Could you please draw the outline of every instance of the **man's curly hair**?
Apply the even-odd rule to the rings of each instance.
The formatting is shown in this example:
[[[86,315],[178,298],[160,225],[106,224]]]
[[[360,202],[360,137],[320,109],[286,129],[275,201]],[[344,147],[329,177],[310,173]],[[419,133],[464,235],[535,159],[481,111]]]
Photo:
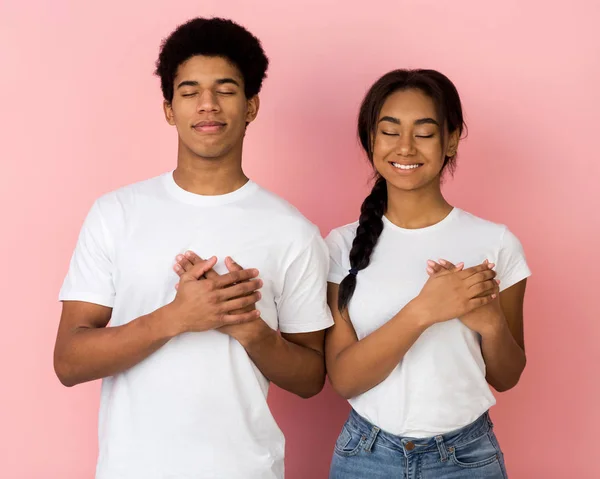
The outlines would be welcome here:
[[[157,61],[155,74],[160,77],[163,96],[166,101],[171,103],[174,95],[174,80],[179,66],[193,56],[199,55],[225,58],[238,68],[242,75],[244,80],[246,98],[251,98],[259,93],[268,67],[269,62],[259,40],[243,27],[230,20],[221,18],[195,18],[178,27],[171,35],[162,41],[159,57]]]

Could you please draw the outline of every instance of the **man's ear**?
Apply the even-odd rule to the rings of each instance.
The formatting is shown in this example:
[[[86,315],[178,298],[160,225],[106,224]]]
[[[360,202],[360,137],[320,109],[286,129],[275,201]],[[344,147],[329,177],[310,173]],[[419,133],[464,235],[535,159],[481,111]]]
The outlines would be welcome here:
[[[174,126],[175,124],[174,118],[174,114],[171,103],[165,100],[163,103],[163,108],[165,116],[166,121],[171,125]]]
[[[247,105],[246,124],[251,123],[257,117],[260,105],[260,100],[258,95],[256,95],[251,98],[247,100]]]

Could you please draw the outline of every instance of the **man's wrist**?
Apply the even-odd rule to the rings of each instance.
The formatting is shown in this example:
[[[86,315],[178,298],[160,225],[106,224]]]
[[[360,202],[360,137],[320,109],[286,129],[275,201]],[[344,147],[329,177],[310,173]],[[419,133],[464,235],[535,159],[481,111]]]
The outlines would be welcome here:
[[[245,335],[245,337],[238,339],[240,343],[249,354],[260,350],[271,345],[279,339],[279,334],[260,318],[256,320],[258,326],[249,334]]]
[[[162,339],[171,339],[186,331],[184,323],[173,304],[170,303],[162,307],[147,315],[147,320],[150,327],[152,328],[156,335]]]

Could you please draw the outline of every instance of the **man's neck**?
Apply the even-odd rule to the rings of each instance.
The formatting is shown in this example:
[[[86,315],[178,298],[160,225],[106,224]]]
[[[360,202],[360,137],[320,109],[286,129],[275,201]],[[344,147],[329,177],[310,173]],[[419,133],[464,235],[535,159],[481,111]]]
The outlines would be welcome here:
[[[241,162],[241,158],[223,158],[205,159],[197,157],[192,158],[185,155],[179,154],[177,167],[173,174],[173,177],[178,186],[187,191],[196,194],[210,196],[221,195],[230,193],[242,187],[248,180],[242,169]]]

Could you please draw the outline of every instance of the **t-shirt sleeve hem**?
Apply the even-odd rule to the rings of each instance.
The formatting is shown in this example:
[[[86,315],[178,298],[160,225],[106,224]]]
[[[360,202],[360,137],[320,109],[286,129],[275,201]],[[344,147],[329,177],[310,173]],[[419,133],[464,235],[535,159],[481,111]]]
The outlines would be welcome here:
[[[511,276],[507,278],[503,278],[500,285],[500,292],[501,292],[507,289],[521,281],[531,276],[531,270],[526,266],[525,266],[514,272]]]
[[[334,273],[329,273],[327,280],[327,282],[338,284],[339,284],[343,281],[344,277],[341,275]]]
[[[108,296],[94,293],[72,292],[61,292],[59,295],[59,301],[80,301],[87,302],[104,306],[112,308],[114,305],[114,296]]]
[[[320,331],[328,328],[333,326],[334,322],[332,318],[328,318],[320,321],[309,322],[305,323],[297,324],[279,325],[280,332],[288,334],[301,333],[306,333]]]

